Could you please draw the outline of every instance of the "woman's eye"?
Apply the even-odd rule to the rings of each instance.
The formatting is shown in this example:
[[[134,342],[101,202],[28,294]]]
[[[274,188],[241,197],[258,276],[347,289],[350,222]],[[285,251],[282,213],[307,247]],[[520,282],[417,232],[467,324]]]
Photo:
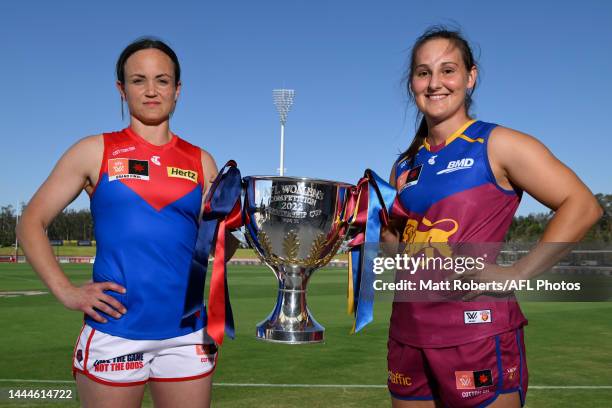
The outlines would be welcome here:
[[[421,72],[417,72],[416,75],[418,77],[425,77],[429,74],[428,73],[427,71],[419,71]]]
[[[142,83],[142,79],[135,79],[133,80],[132,81],[133,84],[138,84]]]
[[[165,79],[161,79],[160,78],[159,83],[163,85],[167,85],[169,82],[169,81]]]
[[[451,74],[455,72],[453,69],[446,69],[442,71],[444,72],[442,73],[447,74]]]

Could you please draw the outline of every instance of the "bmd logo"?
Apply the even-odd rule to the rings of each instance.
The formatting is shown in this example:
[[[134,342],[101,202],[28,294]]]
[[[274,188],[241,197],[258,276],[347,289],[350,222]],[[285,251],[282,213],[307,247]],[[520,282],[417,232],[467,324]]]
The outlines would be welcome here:
[[[470,158],[464,158],[459,160],[449,162],[446,169],[441,170],[436,173],[437,175],[449,173],[460,170],[467,169],[471,168],[474,163],[474,159]]]

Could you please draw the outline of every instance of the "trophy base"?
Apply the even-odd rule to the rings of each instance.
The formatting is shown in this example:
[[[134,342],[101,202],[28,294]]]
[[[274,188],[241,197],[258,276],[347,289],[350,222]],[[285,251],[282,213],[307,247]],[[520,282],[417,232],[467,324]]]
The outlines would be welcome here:
[[[300,331],[288,331],[274,325],[273,322],[268,321],[264,321],[257,326],[256,331],[256,337],[258,340],[275,343],[292,344],[309,344],[320,343],[324,341],[324,333],[325,329],[317,323]]]

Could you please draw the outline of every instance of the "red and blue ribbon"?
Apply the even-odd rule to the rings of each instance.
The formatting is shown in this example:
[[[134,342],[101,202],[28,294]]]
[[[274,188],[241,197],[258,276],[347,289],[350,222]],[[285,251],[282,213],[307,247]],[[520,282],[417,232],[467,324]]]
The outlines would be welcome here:
[[[207,333],[221,346],[225,333],[231,338],[235,337],[234,321],[230,301],[227,280],[226,255],[226,231],[238,228],[242,225],[241,201],[242,181],[240,172],[235,162],[231,159],[221,170],[211,186],[204,202],[204,210],[198,233],[192,266],[192,272],[197,271],[205,276],[210,252],[214,244],[214,258],[207,306]]]
[[[373,320],[374,288],[374,259],[378,254],[381,228],[387,225],[390,211],[397,196],[396,189],[372,171],[368,169],[351,192],[345,213],[345,219],[356,234],[349,244],[352,248],[349,257],[348,312],[354,314],[355,318],[353,332],[358,332]]]

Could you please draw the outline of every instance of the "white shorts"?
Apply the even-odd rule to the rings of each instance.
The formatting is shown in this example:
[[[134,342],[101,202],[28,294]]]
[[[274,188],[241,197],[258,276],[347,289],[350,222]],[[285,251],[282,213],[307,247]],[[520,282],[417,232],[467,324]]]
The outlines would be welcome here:
[[[204,329],[182,336],[161,340],[133,340],[115,336],[100,332],[85,324],[77,340],[73,356],[73,376],[78,372],[99,383],[114,386],[128,386],[144,384],[148,381],[181,381],[192,380],[208,376],[214,371],[217,357],[217,348],[212,339],[205,333]]]

